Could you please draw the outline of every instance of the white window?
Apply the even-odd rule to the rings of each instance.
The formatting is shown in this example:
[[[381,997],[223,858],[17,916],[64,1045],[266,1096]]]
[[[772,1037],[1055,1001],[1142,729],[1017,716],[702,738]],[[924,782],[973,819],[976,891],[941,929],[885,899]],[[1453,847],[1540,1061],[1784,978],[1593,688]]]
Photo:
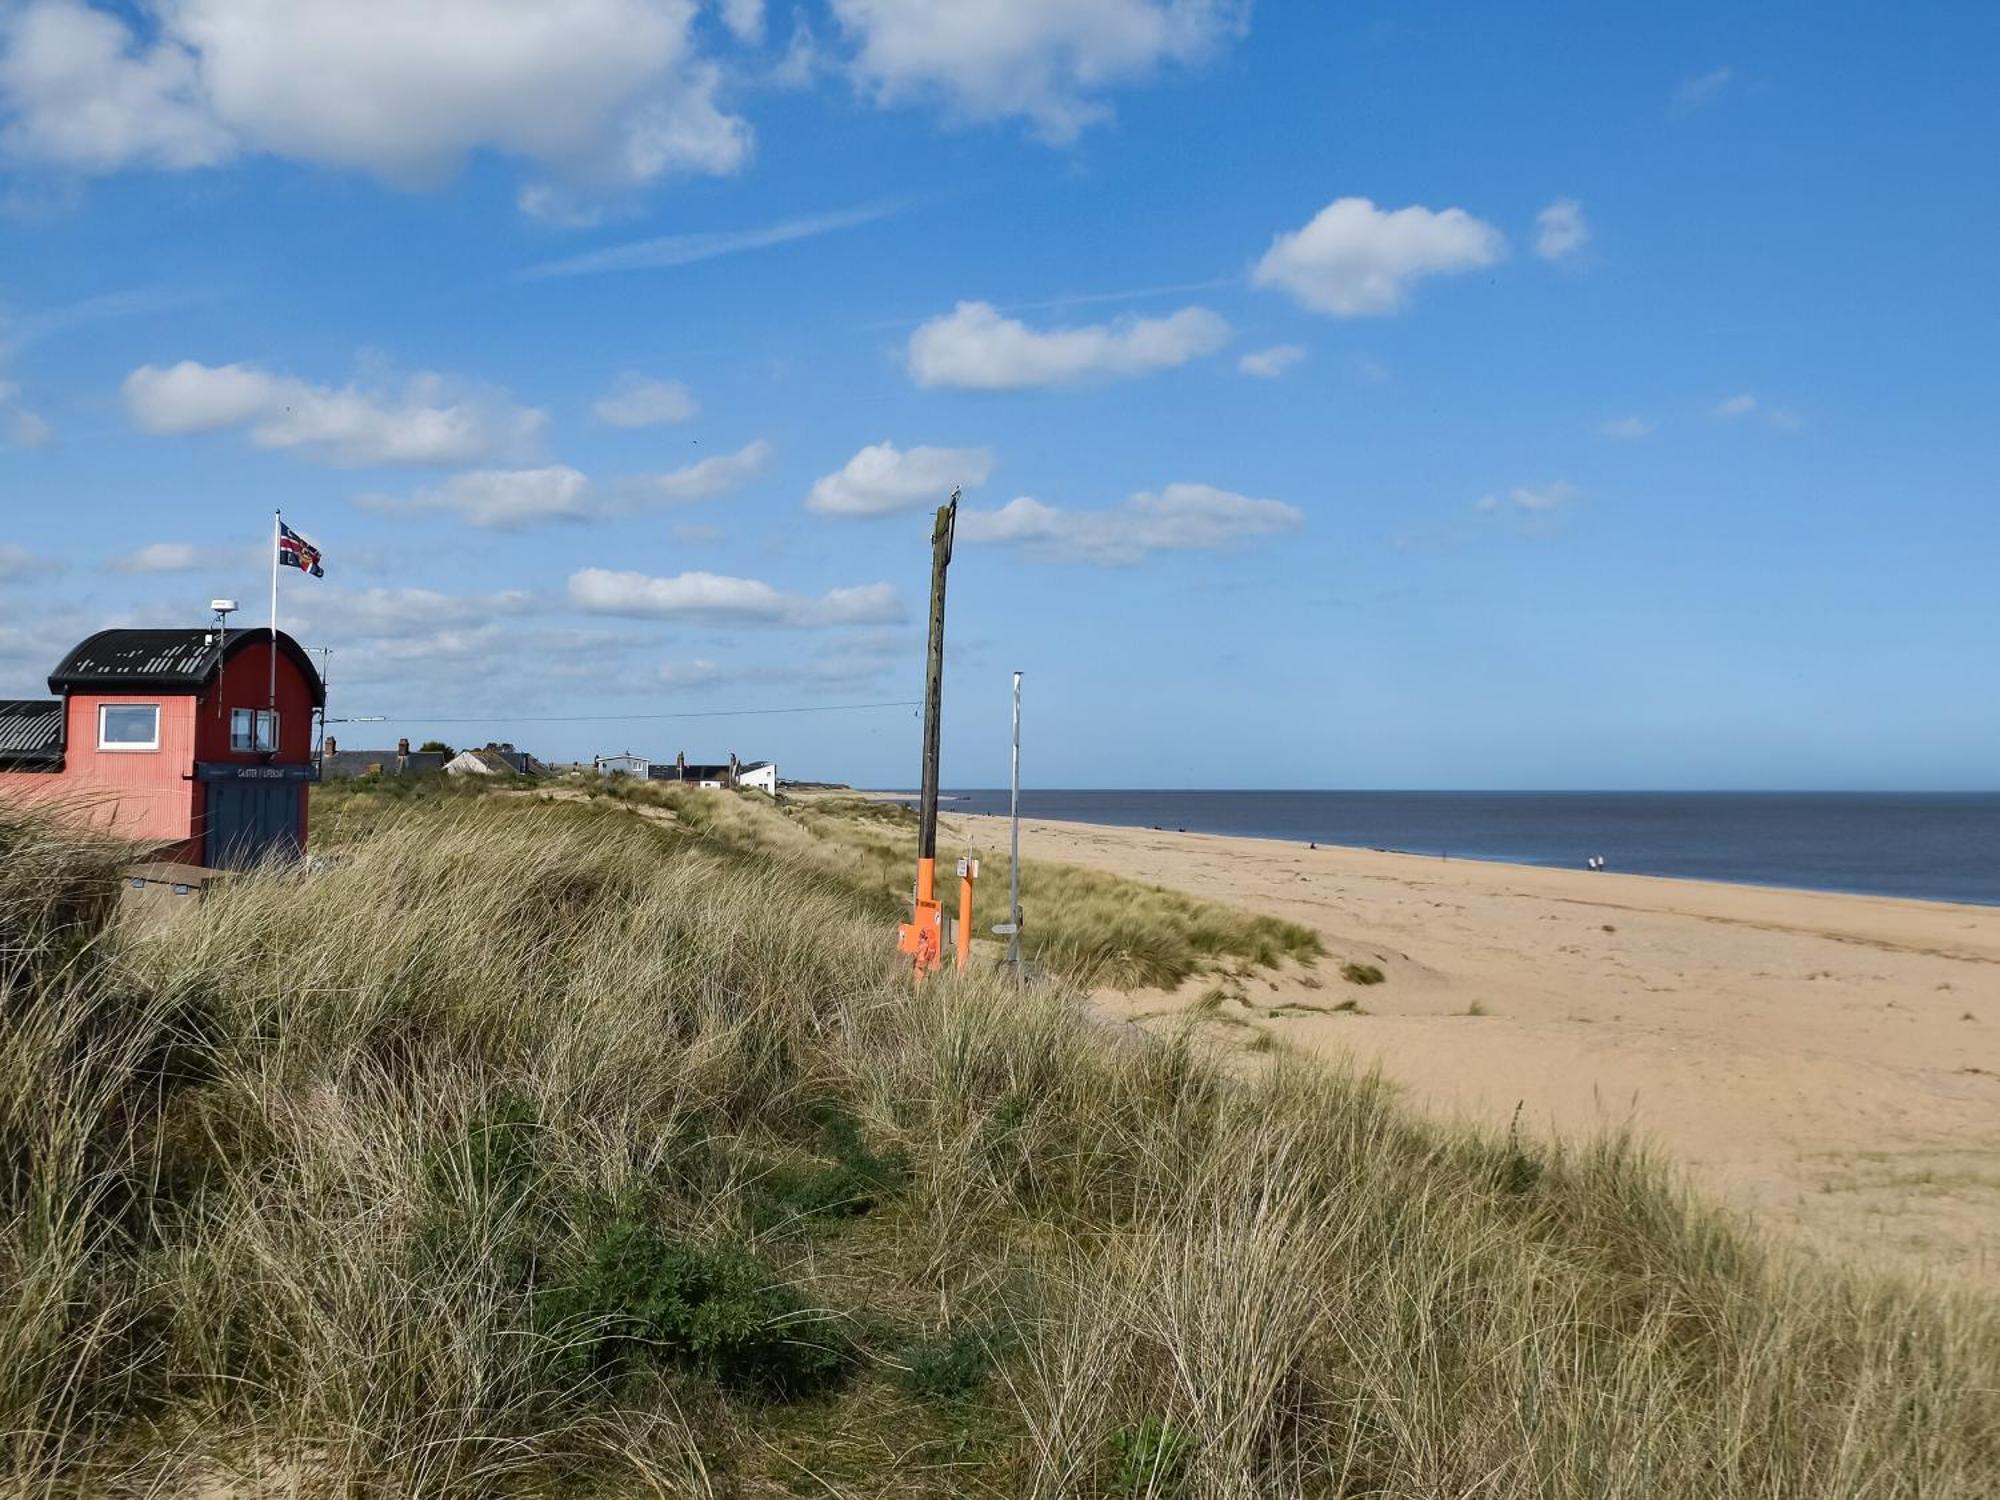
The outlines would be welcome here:
[[[241,752],[275,752],[278,748],[278,716],[275,711],[238,708],[231,711],[231,750]]]
[[[156,751],[159,747],[159,704],[105,704],[100,706],[98,748],[102,750],[125,751]]]

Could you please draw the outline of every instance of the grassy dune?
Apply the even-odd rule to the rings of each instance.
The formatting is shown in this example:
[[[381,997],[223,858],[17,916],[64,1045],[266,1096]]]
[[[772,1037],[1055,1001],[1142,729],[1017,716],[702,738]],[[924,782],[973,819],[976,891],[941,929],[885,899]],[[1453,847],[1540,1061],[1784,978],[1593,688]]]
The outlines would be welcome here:
[[[1560,1150],[1418,1124],[1376,1083],[1281,1058],[1255,1077],[1234,1076],[1191,1045],[1103,1029],[1055,982],[1021,991],[984,972],[914,987],[892,959],[871,882],[676,811],[454,794],[326,811],[342,855],[330,871],[261,874],[150,926],[112,921],[121,851],[0,810],[0,1468],[8,1495],[762,1496],[1889,1497],[1970,1500],[2000,1492],[2000,1333],[1991,1306],[1801,1263],[1693,1201],[1646,1155],[1616,1140]]]
[[[1323,953],[1318,935],[1297,923],[1234,909],[1112,874],[1047,862],[1022,862],[1023,947],[1027,957],[1082,985],[1173,987],[1197,972],[1218,968],[1268,967],[1285,960],[1312,964]],[[602,795],[667,806],[689,825],[741,849],[802,859],[836,872],[859,893],[878,898],[885,911],[903,911],[909,903],[917,840],[917,816],[911,807],[854,797],[832,797],[780,805],[760,796],[720,796],[699,790],[613,782]],[[974,929],[982,936],[1007,917],[1009,860],[1001,851],[985,851],[976,894]],[[939,838],[941,897],[955,916],[958,886],[952,871],[958,852],[947,834]]]

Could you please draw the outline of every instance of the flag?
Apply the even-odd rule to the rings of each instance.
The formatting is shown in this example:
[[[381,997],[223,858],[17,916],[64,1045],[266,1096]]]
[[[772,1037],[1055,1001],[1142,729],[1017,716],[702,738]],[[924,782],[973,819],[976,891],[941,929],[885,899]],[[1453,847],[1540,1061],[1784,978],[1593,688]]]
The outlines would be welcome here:
[[[277,559],[279,564],[294,567],[315,577],[324,577],[320,550],[302,535],[280,522]]]

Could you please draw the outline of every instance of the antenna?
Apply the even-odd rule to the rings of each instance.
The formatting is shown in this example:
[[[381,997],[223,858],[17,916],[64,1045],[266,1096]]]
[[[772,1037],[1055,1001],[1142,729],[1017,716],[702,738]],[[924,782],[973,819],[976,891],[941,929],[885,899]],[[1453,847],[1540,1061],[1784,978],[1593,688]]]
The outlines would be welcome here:
[[[216,718],[221,719],[223,712],[223,701],[225,696],[220,690],[222,666],[226,656],[227,619],[230,613],[235,612],[239,607],[236,600],[228,598],[213,598],[209,605],[216,617],[215,643],[217,647],[218,675],[216,697]]]

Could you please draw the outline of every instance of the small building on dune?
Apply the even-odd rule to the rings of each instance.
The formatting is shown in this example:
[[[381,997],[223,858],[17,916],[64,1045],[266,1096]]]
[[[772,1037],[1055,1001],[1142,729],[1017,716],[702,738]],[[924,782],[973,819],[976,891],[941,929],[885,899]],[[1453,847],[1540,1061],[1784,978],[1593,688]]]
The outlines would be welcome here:
[[[532,755],[516,750],[512,744],[490,744],[481,748],[464,750],[445,762],[443,769],[449,775],[504,776],[529,776],[543,774],[545,769]]]
[[[733,752],[727,763],[690,763],[681,751],[672,764],[650,764],[643,773],[648,779],[715,789],[758,789],[775,797],[777,790],[777,774],[775,764],[767,761],[741,762]]]
[[[623,775],[644,778],[649,774],[649,764],[646,758],[629,752],[614,755],[593,757],[592,767],[598,774],[609,777]]]
[[[313,717],[326,703],[322,679],[304,649],[283,632],[206,629],[114,629],[97,632],[74,648],[47,679],[52,698],[0,700],[0,795],[52,803],[150,848],[157,860],[239,869],[264,858],[298,854],[307,842],[307,790],[314,778]]]

